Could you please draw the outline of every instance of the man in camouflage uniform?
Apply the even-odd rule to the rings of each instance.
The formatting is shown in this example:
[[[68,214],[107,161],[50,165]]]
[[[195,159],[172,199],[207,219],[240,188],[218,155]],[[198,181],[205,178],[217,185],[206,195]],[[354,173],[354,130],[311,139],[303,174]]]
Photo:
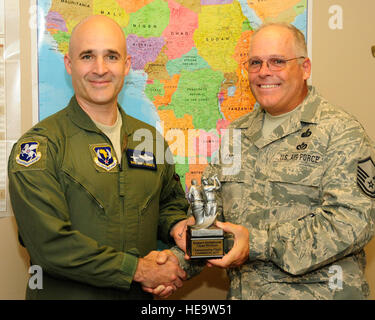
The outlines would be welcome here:
[[[308,59],[303,35],[295,27],[284,24],[268,24],[260,28],[252,37],[248,70],[251,89],[261,107],[231,123],[230,129],[240,130],[241,161],[232,166],[223,164],[238,148],[237,141],[229,139],[229,154],[221,153],[219,164],[211,164],[204,173],[205,177],[218,176],[222,185],[222,217],[225,222],[218,224],[228,231],[234,230],[238,233],[238,225],[244,226],[249,234],[249,253],[244,264],[233,263],[245,250],[238,245],[221,260],[210,260],[209,264],[228,268],[228,274],[231,281],[228,299],[363,299],[369,296],[369,288],[364,276],[365,262],[364,247],[374,235],[375,204],[375,148],[359,122],[346,112],[330,104],[316,92],[315,88],[307,86],[306,80],[310,77],[311,63]],[[184,267],[191,275],[202,267],[185,261]]]

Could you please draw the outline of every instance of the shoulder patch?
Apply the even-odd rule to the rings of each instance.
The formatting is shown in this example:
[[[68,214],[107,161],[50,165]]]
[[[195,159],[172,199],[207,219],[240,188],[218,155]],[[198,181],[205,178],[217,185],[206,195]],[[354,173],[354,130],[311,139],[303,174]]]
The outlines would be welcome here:
[[[42,154],[39,150],[39,142],[35,141],[29,141],[20,144],[20,149],[16,156],[16,162],[21,165],[27,167],[28,167],[34,164],[40,160],[42,156]]]
[[[357,183],[361,190],[368,196],[374,199],[375,199],[375,166],[374,162],[371,157],[369,157],[365,159],[358,162],[357,175]]]

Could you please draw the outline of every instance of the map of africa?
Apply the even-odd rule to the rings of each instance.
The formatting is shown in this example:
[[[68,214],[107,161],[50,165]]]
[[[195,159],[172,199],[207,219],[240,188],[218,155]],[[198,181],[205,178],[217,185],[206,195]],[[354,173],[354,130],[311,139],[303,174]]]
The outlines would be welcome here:
[[[67,52],[71,31],[80,20],[94,14],[106,15],[118,22],[126,34],[128,54],[132,57],[132,67],[119,98],[119,103],[128,114],[154,126],[162,133],[168,142],[173,153],[177,171],[185,188],[189,188],[191,179],[200,181],[200,177],[207,163],[219,148],[220,130],[226,128],[232,121],[254,109],[256,102],[249,89],[244,63],[247,59],[249,43],[253,30],[263,23],[271,21],[285,21],[293,24],[307,35],[307,0],[37,0],[38,18],[38,78],[39,116],[40,120],[65,107],[73,94],[70,76],[66,73],[63,62],[63,56]]]

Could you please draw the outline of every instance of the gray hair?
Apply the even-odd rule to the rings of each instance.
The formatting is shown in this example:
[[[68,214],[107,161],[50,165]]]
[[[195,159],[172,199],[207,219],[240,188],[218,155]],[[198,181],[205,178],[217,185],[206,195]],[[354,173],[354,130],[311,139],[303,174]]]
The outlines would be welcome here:
[[[280,27],[289,30],[292,34],[294,38],[295,51],[296,55],[296,56],[300,56],[307,57],[308,53],[307,46],[304,34],[297,28],[293,25],[285,22],[269,22],[271,23],[266,23],[262,25],[253,33],[252,38],[253,39],[258,32],[269,27]]]

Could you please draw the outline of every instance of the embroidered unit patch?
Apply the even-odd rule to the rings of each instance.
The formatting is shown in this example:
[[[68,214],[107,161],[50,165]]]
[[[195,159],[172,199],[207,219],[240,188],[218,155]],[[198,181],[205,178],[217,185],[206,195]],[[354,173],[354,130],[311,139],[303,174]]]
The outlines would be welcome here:
[[[21,165],[28,167],[33,164],[40,160],[42,155],[41,152],[38,151],[39,143],[35,141],[29,141],[31,142],[22,143],[20,147],[20,152],[16,157],[16,162]]]
[[[117,161],[115,157],[112,156],[112,150],[111,146],[107,145],[109,146],[97,146],[93,148],[96,155],[94,159],[95,164],[100,167],[108,171],[112,169],[117,166]]]

